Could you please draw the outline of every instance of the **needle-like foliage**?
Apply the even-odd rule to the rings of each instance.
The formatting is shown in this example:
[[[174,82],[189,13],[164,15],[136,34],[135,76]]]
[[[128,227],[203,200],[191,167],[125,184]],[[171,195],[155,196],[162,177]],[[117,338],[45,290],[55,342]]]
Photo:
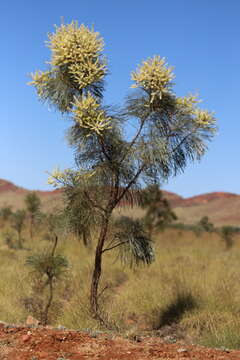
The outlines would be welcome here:
[[[146,264],[147,265],[151,264],[154,260],[154,251],[151,243],[151,239],[147,235],[144,229],[143,223],[138,219],[133,219],[123,216],[115,221],[115,226],[116,230],[113,241],[111,243],[111,247],[118,247],[119,251],[119,255],[122,262],[130,267],[134,267],[134,265]]]

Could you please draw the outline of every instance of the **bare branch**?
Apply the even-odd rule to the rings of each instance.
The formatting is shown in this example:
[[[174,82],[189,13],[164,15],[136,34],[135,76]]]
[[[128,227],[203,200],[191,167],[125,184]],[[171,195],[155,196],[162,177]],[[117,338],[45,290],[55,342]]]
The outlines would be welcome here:
[[[129,241],[124,241],[122,242],[117,244],[111,247],[103,249],[102,252],[103,253],[107,251],[109,251],[124,244],[128,242]]]

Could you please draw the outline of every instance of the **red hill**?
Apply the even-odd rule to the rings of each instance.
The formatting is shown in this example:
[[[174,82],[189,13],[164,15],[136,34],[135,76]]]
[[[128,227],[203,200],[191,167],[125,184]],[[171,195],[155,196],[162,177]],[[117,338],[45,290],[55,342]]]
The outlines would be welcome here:
[[[180,206],[189,206],[206,204],[213,201],[223,199],[229,199],[236,198],[240,197],[239,195],[233,193],[225,192],[211,192],[213,193],[208,193],[199,195],[192,197],[184,199]]]
[[[180,222],[191,223],[196,223],[203,216],[208,216],[213,223],[217,225],[228,224],[240,226],[240,195],[226,192],[214,192],[195,196],[188,198],[184,198],[175,193],[163,190],[164,195],[168,200],[176,213]],[[9,204],[14,209],[24,208],[25,204],[24,199],[29,190],[17,186],[11,182],[6,180],[0,179],[0,208]],[[36,190],[37,193],[42,201],[43,211],[51,211],[51,209],[61,207],[62,203],[61,190],[45,191]],[[133,193],[129,195],[129,193],[120,205],[127,205],[134,204],[139,195],[138,192],[133,191]]]
[[[8,181],[1,179],[0,180],[0,193],[9,192],[11,192],[24,193],[28,191],[24,189],[19,187]]]

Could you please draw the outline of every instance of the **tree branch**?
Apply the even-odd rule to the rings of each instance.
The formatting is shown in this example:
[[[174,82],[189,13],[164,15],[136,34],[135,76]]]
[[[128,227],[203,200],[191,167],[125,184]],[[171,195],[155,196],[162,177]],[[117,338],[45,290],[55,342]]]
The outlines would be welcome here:
[[[107,251],[109,251],[124,244],[128,242],[129,241],[124,241],[122,242],[117,244],[111,247],[103,249],[102,252],[103,253]]]
[[[198,129],[197,127],[196,129],[186,135],[180,142],[171,152],[172,154],[184,143],[187,138],[195,133]]]
[[[104,142],[102,137],[100,136],[98,137],[101,147],[102,147],[102,151],[105,156],[109,162],[111,162],[111,158],[110,157],[107,153],[106,151]]]
[[[85,189],[84,194],[88,200],[92,205],[94,207],[104,212],[105,213],[106,213],[106,209],[105,209],[99,205],[95,203],[93,199],[89,196],[88,192],[87,192]]]
[[[120,161],[120,163],[122,163],[126,157],[128,152],[130,151],[133,146],[136,142],[139,136],[140,135],[144,125],[146,119],[142,120],[141,124],[136,134],[133,138],[129,145],[128,150],[124,155]]]
[[[143,170],[145,166],[145,162],[139,169],[133,178],[128,184],[126,187],[117,199],[115,200],[114,207],[118,204],[125,195],[126,193],[130,188],[136,181],[139,176]]]

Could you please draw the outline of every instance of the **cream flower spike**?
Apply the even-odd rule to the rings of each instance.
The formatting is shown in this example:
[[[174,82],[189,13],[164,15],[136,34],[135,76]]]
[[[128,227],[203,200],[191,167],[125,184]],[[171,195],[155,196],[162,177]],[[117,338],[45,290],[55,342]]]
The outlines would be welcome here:
[[[100,135],[101,135],[104,130],[111,128],[111,118],[107,116],[104,110],[102,110],[100,105],[92,95],[89,93],[86,95],[79,99],[75,99],[73,112],[74,114],[74,118],[76,122],[81,127],[90,130],[89,137],[92,131]]]
[[[140,87],[149,92],[151,96],[153,101],[154,97],[158,95],[160,99],[161,99],[164,92],[169,90],[171,86],[171,82],[175,76],[172,71],[174,67],[168,67],[167,62],[166,64],[165,58],[161,58],[160,56],[154,56],[153,58],[149,58],[145,61],[143,61],[142,65],[138,67],[137,71],[131,73],[131,77],[135,84],[130,87],[136,88]]]
[[[100,37],[99,33],[89,29],[82,24],[79,28],[77,21],[74,21],[67,25],[62,24],[60,27],[56,27],[56,32],[48,35],[49,39],[47,43],[52,52],[52,55],[50,63],[53,68],[62,67],[67,67],[67,70],[73,77],[78,84],[80,88],[84,88],[93,82],[100,81],[107,73],[106,62],[102,57],[102,52],[104,45],[103,39]]]

